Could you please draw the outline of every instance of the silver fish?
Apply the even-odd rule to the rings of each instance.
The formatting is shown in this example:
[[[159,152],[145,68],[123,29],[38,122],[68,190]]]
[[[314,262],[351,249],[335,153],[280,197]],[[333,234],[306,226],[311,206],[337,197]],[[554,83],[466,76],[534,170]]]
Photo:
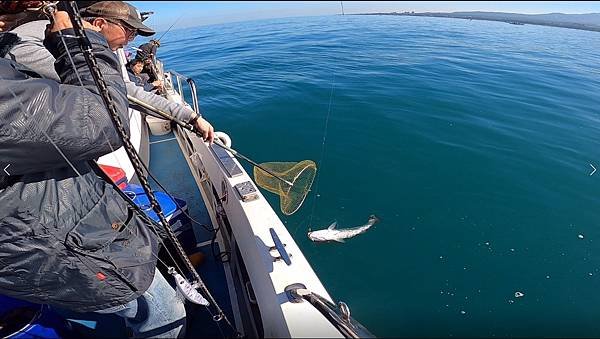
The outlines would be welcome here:
[[[341,229],[336,229],[337,222],[332,223],[327,229],[320,230],[314,231],[309,231],[307,234],[310,240],[317,242],[334,241],[341,242],[345,242],[344,240],[366,232],[372,226],[380,220],[374,215],[371,215],[369,218],[367,223],[361,226],[351,228]]]

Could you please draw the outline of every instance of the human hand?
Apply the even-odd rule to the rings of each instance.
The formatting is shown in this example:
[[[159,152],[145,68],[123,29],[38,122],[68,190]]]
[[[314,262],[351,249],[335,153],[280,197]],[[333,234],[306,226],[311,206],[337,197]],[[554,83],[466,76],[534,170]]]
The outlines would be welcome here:
[[[61,30],[68,29],[73,27],[71,21],[67,12],[63,11],[58,11],[54,13],[54,22],[50,28],[50,32],[57,32]]]
[[[54,23],[51,27],[50,32],[56,32],[61,30],[68,29],[73,27],[69,16],[67,12],[63,11],[58,11],[54,13]],[[88,29],[93,30],[97,32],[100,31],[100,28],[92,25],[92,24],[86,21],[83,21],[83,25],[84,29]]]
[[[163,82],[160,80],[154,80],[156,81],[152,82],[153,86],[157,88],[162,89],[163,87]]]
[[[202,134],[204,141],[208,141],[211,145],[213,143],[214,139],[214,129],[212,125],[207,121],[201,117],[199,117],[196,122],[195,121],[194,127],[198,132]]]

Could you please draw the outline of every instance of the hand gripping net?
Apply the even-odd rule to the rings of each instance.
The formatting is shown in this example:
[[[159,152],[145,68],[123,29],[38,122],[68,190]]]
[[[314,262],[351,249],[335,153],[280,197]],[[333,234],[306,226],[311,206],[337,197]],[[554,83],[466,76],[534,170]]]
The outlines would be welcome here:
[[[261,166],[272,172],[281,178],[278,178],[255,166],[254,169],[254,175],[257,185],[267,190],[280,196],[280,208],[285,215],[290,215],[296,212],[300,208],[306,197],[314,180],[316,173],[316,164],[310,160],[304,160],[300,162],[274,162],[262,163]],[[293,184],[291,185],[280,179],[284,179]]]

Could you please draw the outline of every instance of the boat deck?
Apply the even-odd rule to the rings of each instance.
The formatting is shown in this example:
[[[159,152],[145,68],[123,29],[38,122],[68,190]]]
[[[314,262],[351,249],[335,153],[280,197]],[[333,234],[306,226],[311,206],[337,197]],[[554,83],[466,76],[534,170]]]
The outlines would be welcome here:
[[[193,220],[207,226],[211,231],[213,227],[207,210],[181,151],[173,134],[169,134],[161,136],[150,136],[150,168],[153,174],[168,191],[172,195],[186,201],[188,206],[188,213]],[[200,275],[209,290],[230,321],[234,322],[228,284],[225,273],[225,268],[219,257],[221,249],[218,243],[214,243],[214,256],[212,242],[213,234],[197,223],[192,222],[192,230],[197,244],[194,249],[192,244],[184,242],[185,250],[190,254],[202,251],[204,260],[197,268]],[[186,337],[230,337],[234,334],[224,321],[217,323],[212,320],[212,316],[204,306],[192,305],[188,302],[186,306],[187,313],[187,328]],[[152,188],[160,189],[154,182]]]

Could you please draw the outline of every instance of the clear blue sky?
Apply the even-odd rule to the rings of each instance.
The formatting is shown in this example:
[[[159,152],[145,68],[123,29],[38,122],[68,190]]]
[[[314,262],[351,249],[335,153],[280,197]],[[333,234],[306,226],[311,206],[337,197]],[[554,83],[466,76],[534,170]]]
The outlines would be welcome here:
[[[180,18],[174,28],[181,28],[222,23],[240,21],[282,17],[324,15],[341,14],[341,6],[340,1],[228,1],[213,2],[201,1],[130,1],[141,11],[155,11],[154,15],[148,19],[147,23],[158,31],[163,31]],[[530,14],[537,14],[557,12],[564,13],[600,13],[600,1],[458,1],[343,1],[345,14],[374,12],[413,11],[417,12],[434,11],[444,12],[461,11],[497,11]]]

